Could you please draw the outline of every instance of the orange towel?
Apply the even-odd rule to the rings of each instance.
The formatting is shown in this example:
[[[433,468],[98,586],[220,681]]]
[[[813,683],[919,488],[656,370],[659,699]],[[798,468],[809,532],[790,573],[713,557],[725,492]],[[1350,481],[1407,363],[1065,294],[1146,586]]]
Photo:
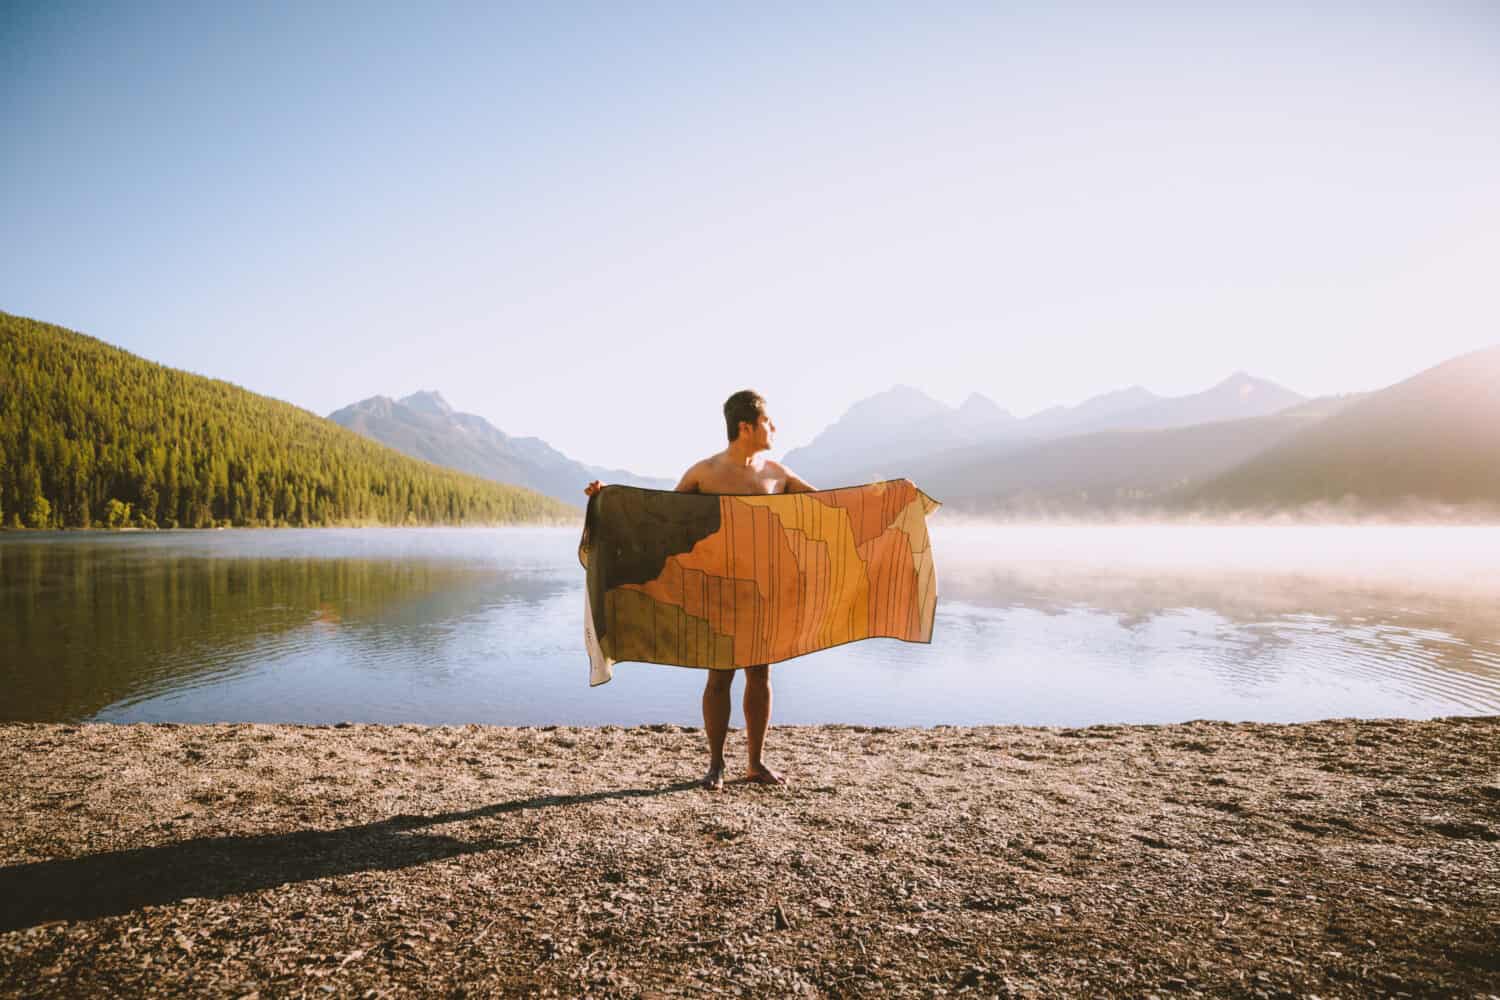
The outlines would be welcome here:
[[[717,496],[609,485],[590,499],[578,556],[586,570],[585,637],[591,663],[590,684],[608,682],[616,661],[636,661],[723,670],[776,662],[863,638],[886,637],[930,643],[936,603],[936,578],[925,518],[940,505],[904,479],[854,487],[797,494]]]

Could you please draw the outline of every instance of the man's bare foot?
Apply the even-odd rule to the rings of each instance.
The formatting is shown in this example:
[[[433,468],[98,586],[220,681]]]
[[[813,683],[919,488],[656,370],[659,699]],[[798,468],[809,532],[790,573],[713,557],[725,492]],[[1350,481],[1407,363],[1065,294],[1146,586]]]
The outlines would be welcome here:
[[[786,778],[766,765],[762,764],[750,767],[747,771],[745,780],[754,783],[773,785],[786,785]]]
[[[711,791],[723,791],[723,774],[724,768],[723,763],[711,764],[701,783],[702,788]]]

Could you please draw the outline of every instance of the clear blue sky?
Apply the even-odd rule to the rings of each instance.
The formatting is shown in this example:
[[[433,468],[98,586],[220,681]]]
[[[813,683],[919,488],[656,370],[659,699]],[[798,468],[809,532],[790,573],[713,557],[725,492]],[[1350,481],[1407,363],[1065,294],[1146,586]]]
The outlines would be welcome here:
[[[222,378],[322,413],[370,395],[433,389],[511,433],[536,434],[581,460],[669,476],[722,443],[718,404],[744,385],[765,392],[782,431],[778,451],[803,443],[857,399],[902,381],[952,403],[977,390],[1020,414],[1138,382],[1164,395],[1197,391],[1240,368],[1308,394],[1375,388],[1500,337],[1500,12],[1495,3],[1303,5],[1092,4],[1009,12],[1001,5],[600,4],[465,5],[37,4],[0,4],[0,308],[76,328],[159,362]]]

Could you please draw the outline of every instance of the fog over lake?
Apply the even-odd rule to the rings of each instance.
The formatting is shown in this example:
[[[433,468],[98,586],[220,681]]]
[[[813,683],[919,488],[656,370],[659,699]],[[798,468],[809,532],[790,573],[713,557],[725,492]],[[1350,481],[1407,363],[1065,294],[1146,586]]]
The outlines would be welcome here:
[[[928,647],[879,638],[817,653],[773,667],[776,722],[911,725],[1007,723],[1069,725],[1213,719],[1287,721],[1344,716],[1413,718],[1500,712],[1500,527],[983,526],[944,522],[932,522],[940,595],[934,641]],[[239,530],[211,532],[16,534],[0,538],[1,718],[6,720],[207,721],[553,724],[698,723],[702,671],[624,662],[610,684],[591,690],[582,639],[583,596],[574,529]]]

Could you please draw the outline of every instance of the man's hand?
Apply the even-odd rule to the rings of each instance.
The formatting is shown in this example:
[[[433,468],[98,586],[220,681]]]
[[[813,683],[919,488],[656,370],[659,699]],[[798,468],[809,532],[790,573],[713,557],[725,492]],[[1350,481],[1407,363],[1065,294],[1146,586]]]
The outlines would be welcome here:
[[[604,487],[600,481],[596,480],[591,482],[585,487],[584,492],[588,497],[592,497]]]

